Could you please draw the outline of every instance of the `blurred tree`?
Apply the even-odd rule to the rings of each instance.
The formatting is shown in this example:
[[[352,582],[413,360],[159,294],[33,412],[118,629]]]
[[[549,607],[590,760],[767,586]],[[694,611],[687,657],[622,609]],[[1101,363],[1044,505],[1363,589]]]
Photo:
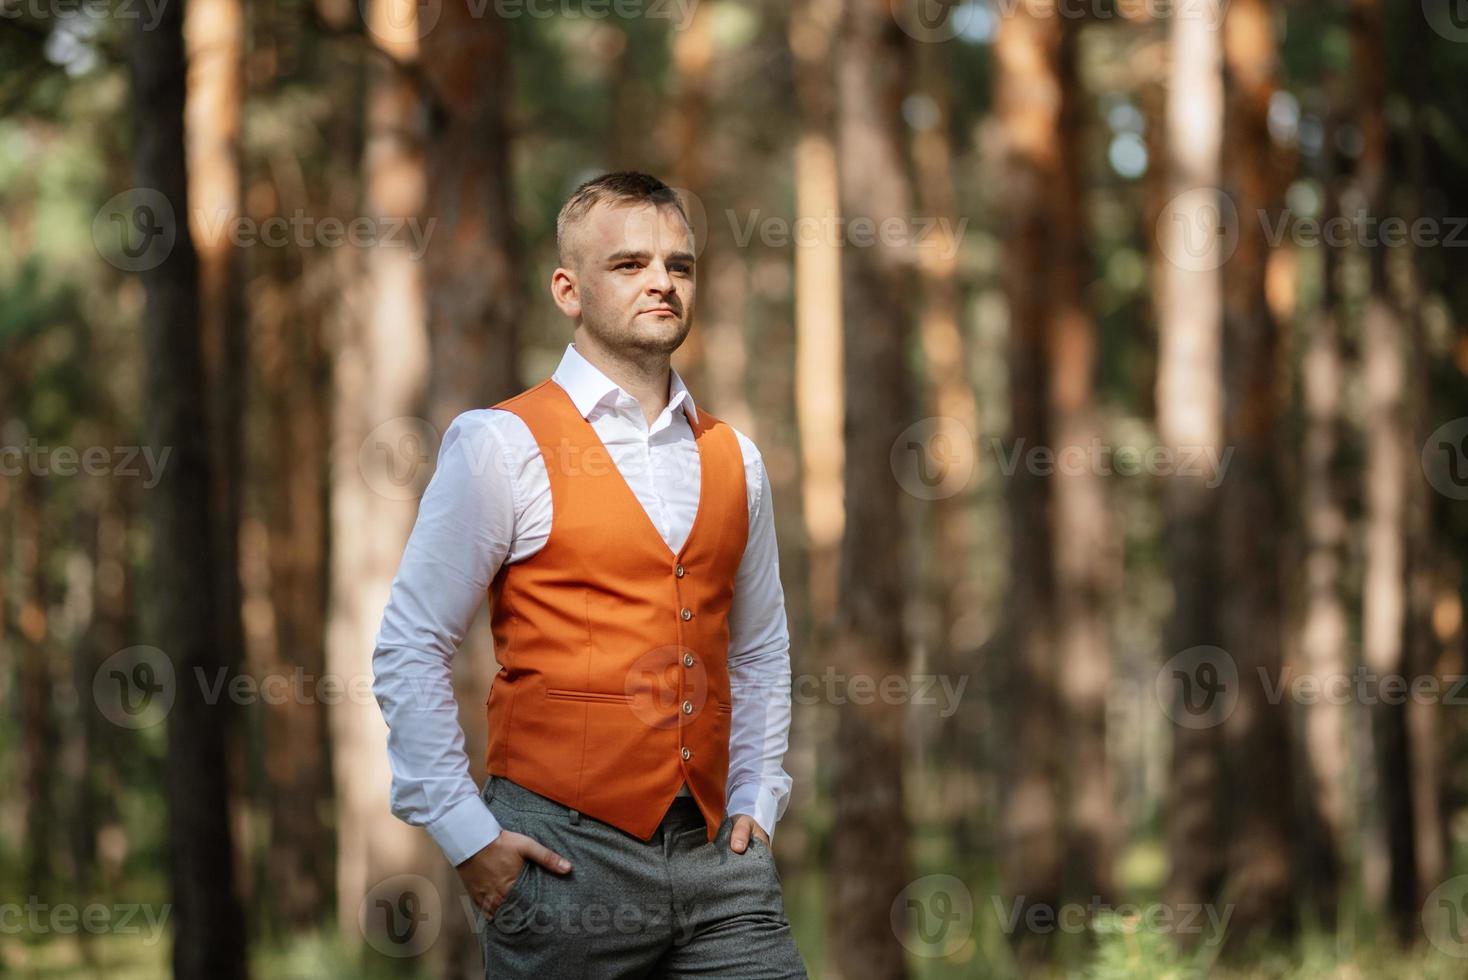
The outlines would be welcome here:
[[[199,680],[239,669],[219,643],[218,576],[235,573],[218,562],[209,511],[221,473],[211,472],[201,336],[198,259],[187,223],[189,213],[184,120],[187,69],[183,36],[183,4],[164,5],[154,26],[137,19],[131,37],[134,178],[137,187],[159,194],[172,207],[174,242],[158,265],[141,273],[146,298],[143,314],[145,444],[173,450],[156,488],[146,496],[151,527],[151,636],[170,659],[179,683],[168,721],[167,789],[174,942],[173,975],[180,980],[212,980],[247,976],[244,920],[235,891],[235,867],[229,816],[229,760],[226,750],[231,709],[228,697],[209,704]]]
[[[907,373],[916,271],[905,246],[881,239],[858,244],[842,241],[842,308],[845,406],[845,532],[842,540],[834,659],[845,676],[900,677],[909,670],[903,623],[907,553],[901,489],[892,474],[889,450],[912,410]],[[903,947],[892,941],[890,905],[909,881],[908,824],[903,802],[904,708],[881,698],[840,705],[837,724],[828,918],[835,970],[847,980],[906,977]],[[837,146],[841,216],[848,223],[862,218],[880,229],[887,220],[908,220],[912,209],[901,114],[908,46],[887,2],[845,0],[835,53]]]
[[[218,593],[215,610],[220,659],[241,667],[245,664],[239,540],[246,472],[242,429],[245,401],[247,356],[243,302],[243,254],[233,240],[234,223],[240,215],[243,186],[241,155],[245,29],[241,0],[189,0],[183,26],[189,69],[185,108],[190,211],[186,218],[198,256],[200,330],[206,400],[203,423],[207,426],[211,468],[216,472],[209,509],[217,573],[214,580]],[[245,758],[249,748],[238,738],[230,745],[232,794],[240,806],[245,804],[247,769]],[[249,860],[239,861],[241,893],[250,906],[255,888]],[[250,845],[246,836],[240,850],[247,855]]]
[[[1221,373],[1222,296],[1218,268],[1224,260],[1219,161],[1223,132],[1222,62],[1217,21],[1225,5],[1217,1],[1198,11],[1198,16],[1172,18],[1169,23],[1168,81],[1159,142],[1166,199],[1155,226],[1154,301],[1159,330],[1156,406],[1160,444],[1217,455],[1223,447]],[[1178,723],[1186,706],[1170,705],[1172,749],[1164,809],[1169,870],[1165,896],[1174,907],[1212,901],[1221,887],[1219,744],[1215,721],[1201,716],[1195,724]],[[1170,659],[1196,647],[1218,645],[1218,622],[1214,604],[1220,576],[1213,539],[1218,503],[1207,474],[1179,470],[1166,476],[1163,491],[1163,547],[1172,600],[1163,635],[1163,657]],[[1183,694],[1182,684],[1172,684],[1173,695]]]
[[[1079,19],[1051,16],[1059,26],[1048,61],[1059,100],[1054,117],[1053,155],[1048,162],[1051,212],[1045,220],[1050,255],[1043,266],[1047,274],[1043,350],[1047,365],[1043,392],[1048,401],[1046,419],[1056,460],[1071,462],[1056,467],[1053,477],[1050,543],[1055,591],[1055,649],[1059,703],[1064,721],[1065,885],[1068,894],[1084,901],[1113,895],[1112,872],[1119,832],[1107,751],[1106,700],[1111,677],[1110,598],[1116,588],[1114,533],[1109,527],[1106,493],[1093,451],[1102,439],[1095,389],[1098,338],[1089,292],[1092,279],[1086,194],[1085,107],[1090,103],[1078,69]]]
[[[1412,582],[1419,575],[1430,575],[1430,544],[1422,541],[1426,488],[1414,475],[1417,435],[1423,412],[1417,400],[1423,366],[1416,310],[1392,293],[1393,257],[1380,232],[1383,220],[1399,219],[1407,196],[1391,194],[1400,165],[1393,167],[1394,142],[1387,116],[1391,87],[1384,44],[1385,22],[1380,0],[1354,0],[1349,11],[1353,60],[1356,66],[1355,122],[1362,140],[1354,181],[1366,230],[1376,229],[1367,245],[1368,284],[1359,324],[1365,452],[1365,560],[1362,615],[1363,661],[1376,678],[1417,677],[1431,670],[1425,648],[1412,642],[1426,633],[1421,614],[1411,608]],[[1433,706],[1412,698],[1377,697],[1371,706],[1376,796],[1381,809],[1378,835],[1367,844],[1377,866],[1387,868],[1387,893],[1372,896],[1384,906],[1403,941],[1418,935],[1420,911],[1427,893],[1441,881],[1445,861],[1432,740]]]
[[[352,284],[355,295],[335,341],[333,440],[330,452],[330,589],[327,640],[327,670],[346,681],[372,677],[373,641],[400,556],[414,521],[415,503],[432,470],[433,434],[420,416],[426,409],[431,366],[422,268],[404,242],[379,241],[360,254],[360,280]],[[435,852],[427,835],[392,815],[385,729],[379,707],[371,698],[349,697],[332,706],[330,720],[337,831],[337,915],[339,932],[350,941],[359,940],[358,911],[368,891],[398,873],[419,874],[434,864]],[[365,13],[370,40],[380,54],[369,65],[365,98],[366,126],[360,211],[381,238],[397,223],[421,217],[427,191],[423,144],[424,98],[419,79],[419,7],[396,0],[373,0]]]
[[[1321,251],[1320,298],[1316,311],[1304,320],[1299,382],[1304,427],[1300,458],[1303,601],[1299,642],[1302,672],[1326,690],[1350,674],[1351,664],[1344,585],[1347,520],[1339,474],[1344,372],[1341,336],[1340,249],[1325,248]],[[1308,810],[1317,820],[1301,843],[1302,886],[1315,910],[1317,924],[1329,928],[1335,920],[1342,876],[1342,846],[1353,817],[1346,781],[1351,760],[1348,707],[1333,696],[1303,707],[1303,758],[1307,771],[1302,775]],[[1339,106],[1328,107],[1320,174],[1324,196],[1321,218],[1323,224],[1339,217],[1341,155],[1336,148]]]
[[[1279,324],[1265,293],[1270,250],[1261,216],[1279,211],[1286,169],[1274,151],[1268,121],[1276,74],[1275,13],[1271,0],[1231,0],[1223,24],[1225,95],[1223,166],[1224,188],[1233,205],[1238,238],[1235,252],[1224,264],[1224,341],[1223,351],[1224,443],[1233,451],[1229,472],[1220,486],[1219,549],[1224,579],[1220,608],[1220,636],[1239,673],[1239,700],[1223,722],[1227,887],[1236,907],[1230,942],[1243,942],[1256,933],[1289,933],[1294,924],[1293,803],[1288,704],[1268,691],[1283,680],[1280,538],[1283,532],[1279,462],[1280,404]]]
[[[1019,454],[1007,480],[1010,527],[1010,602],[1006,625],[1010,652],[1006,671],[1006,750],[999,764],[1005,773],[1000,866],[1005,886],[1025,910],[1059,908],[1063,892],[1063,823],[1061,733],[1064,724],[1058,700],[1060,678],[1056,647],[1056,586],[1053,563],[1052,482],[1027,453],[1053,449],[1048,391],[1047,332],[1054,309],[1056,246],[1050,225],[1059,218],[1055,189],[1062,176],[1059,111],[1063,102],[1061,58],[1069,56],[1060,17],[1036,3],[1022,2],[1002,21],[995,45],[995,109],[1003,140],[1005,283],[1009,315],[1009,395],[1011,452]],[[1025,929],[1010,938],[1021,943],[1024,963],[1039,955],[1040,935]]]
[[[802,505],[808,539],[810,573],[808,587],[813,621],[823,637],[835,615],[840,544],[845,521],[842,495],[844,394],[842,372],[841,248],[826,235],[794,249],[795,393],[795,410],[802,460]],[[788,37],[796,68],[796,99],[800,122],[794,157],[795,219],[804,226],[817,225],[840,213],[835,134],[835,96],[831,57],[842,9],[840,0],[798,0],[791,7]]]
[[[253,496],[263,535],[262,584],[246,600],[258,608],[268,602],[273,631],[253,638],[252,660],[261,674],[288,675],[295,671],[312,685],[326,673],[325,645],[328,580],[327,464],[332,383],[329,337],[356,283],[350,248],[308,249],[298,242],[294,248],[251,250],[250,292]],[[252,133],[248,174],[251,220],[262,221],[279,212],[335,216],[354,213],[358,201],[361,132],[359,112],[331,108],[361,103],[362,54],[324,28],[340,20],[329,0],[321,0],[315,22],[296,16],[267,17],[258,12],[250,21],[254,69],[248,99],[263,124]],[[322,816],[329,813],[333,796],[326,705],[307,688],[306,695],[265,703],[257,714],[260,806],[269,814],[268,847],[264,849],[266,893],[262,925],[293,932],[317,928],[335,887],[335,834]],[[296,117],[316,91],[329,95],[313,117]],[[320,141],[297,145],[302,133],[319,134]]]
[[[433,359],[429,420],[441,432],[460,411],[492,404],[519,391],[519,324],[524,306],[523,284],[512,202],[510,151],[512,90],[507,22],[500,16],[477,16],[472,3],[443,3],[437,24],[424,34],[421,46],[422,74],[431,94],[428,131],[424,143],[428,190],[424,221],[434,222],[423,261]]]

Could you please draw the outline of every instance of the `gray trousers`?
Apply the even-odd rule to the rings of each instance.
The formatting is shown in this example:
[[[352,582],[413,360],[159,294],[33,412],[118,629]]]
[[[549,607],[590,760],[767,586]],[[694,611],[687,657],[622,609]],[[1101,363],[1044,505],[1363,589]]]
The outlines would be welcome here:
[[[528,861],[491,920],[476,912],[487,980],[532,977],[537,980],[622,978],[722,977],[743,980],[808,977],[784,912],[779,875],[769,849],[754,835],[743,855],[728,848],[733,819],[726,817],[714,841],[708,842],[705,823],[691,797],[677,798],[648,842],[533,792],[502,777],[490,775],[481,796],[504,828],[532,837],[572,863],[572,872],[561,875]]]

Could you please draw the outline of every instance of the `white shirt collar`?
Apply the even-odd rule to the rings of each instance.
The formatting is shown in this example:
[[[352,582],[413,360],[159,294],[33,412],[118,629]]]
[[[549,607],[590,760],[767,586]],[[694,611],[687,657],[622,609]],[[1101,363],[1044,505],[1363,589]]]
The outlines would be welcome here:
[[[582,355],[572,343],[568,343],[562,358],[552,376],[553,380],[566,390],[583,418],[589,417],[594,408],[610,395],[620,392],[632,398],[629,394]],[[682,406],[692,425],[697,425],[698,417],[694,400],[678,372],[670,367],[670,391],[667,409],[669,413]]]

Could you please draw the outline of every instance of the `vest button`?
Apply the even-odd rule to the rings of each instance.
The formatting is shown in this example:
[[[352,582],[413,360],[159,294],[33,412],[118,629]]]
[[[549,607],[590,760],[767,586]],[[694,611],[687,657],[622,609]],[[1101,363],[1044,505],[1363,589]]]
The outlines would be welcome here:
[[[690,759],[692,754],[689,748],[685,746],[681,751],[681,756],[685,761]]]
[[[693,710],[693,706],[691,701],[685,700],[682,705],[682,709],[685,714],[691,714]]]
[[[683,662],[685,666],[690,667],[693,665],[694,661],[693,657],[690,653],[685,653],[683,658]]]
[[[692,618],[692,612],[688,607],[682,608],[680,613],[681,617],[685,622]]]
[[[685,574],[685,570],[684,566],[680,563],[678,563],[675,568],[675,576],[682,578]]]

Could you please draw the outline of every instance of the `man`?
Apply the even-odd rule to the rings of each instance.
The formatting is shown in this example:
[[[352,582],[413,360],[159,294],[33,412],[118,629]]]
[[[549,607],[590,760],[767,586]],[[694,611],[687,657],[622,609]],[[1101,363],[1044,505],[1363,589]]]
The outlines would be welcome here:
[[[786,808],[791,781],[782,768],[790,717],[788,635],[778,568],[770,483],[752,441],[698,407],[669,361],[689,332],[696,291],[693,232],[675,193],[651,176],[621,171],[584,183],[565,204],[556,222],[560,264],[550,282],[553,300],[574,325],[573,339],[552,377],[493,407],[461,413],[447,431],[377,637],[374,690],[389,727],[393,813],[427,830],[457,869],[477,909],[487,977],[804,977],[770,848],[774,825]],[[451,688],[451,659],[487,592],[499,669],[488,700],[488,779],[481,795],[470,778]]]

